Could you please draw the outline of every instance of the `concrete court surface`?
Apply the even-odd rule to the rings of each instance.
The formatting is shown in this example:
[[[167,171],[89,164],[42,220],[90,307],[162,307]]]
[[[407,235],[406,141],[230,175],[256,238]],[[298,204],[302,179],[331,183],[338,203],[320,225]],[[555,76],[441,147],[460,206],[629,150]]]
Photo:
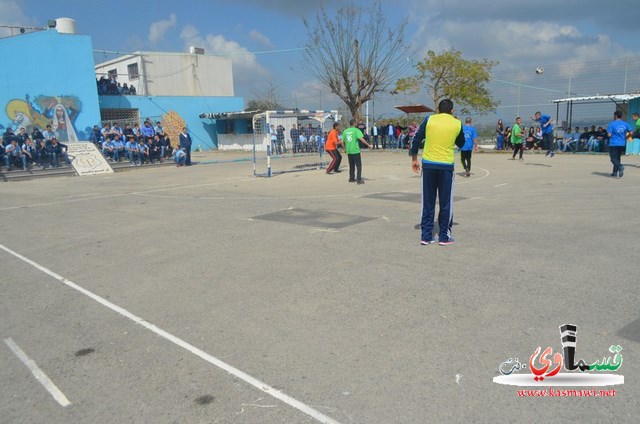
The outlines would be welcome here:
[[[418,223],[420,178],[412,173],[406,152],[363,152],[365,185],[348,184],[347,173],[326,176],[322,171],[295,172],[268,178],[252,178],[250,162],[144,169],[107,176],[64,178],[0,184],[0,201],[0,415],[2,423],[421,423],[638,422],[640,361],[639,259],[640,161],[636,156],[622,158],[627,165],[623,179],[613,179],[608,156],[559,155],[554,158],[527,154],[524,162],[511,162],[502,154],[474,154],[471,178],[456,177],[454,246],[419,245]],[[624,385],[616,386],[616,397],[518,398],[516,387],[494,384],[500,363],[517,356],[524,364],[539,345],[561,351],[559,326],[568,323],[578,325],[577,357],[589,363],[609,355],[610,345],[622,345]],[[10,348],[11,340],[41,369],[71,404],[61,407]],[[247,374],[230,374],[216,360]]]

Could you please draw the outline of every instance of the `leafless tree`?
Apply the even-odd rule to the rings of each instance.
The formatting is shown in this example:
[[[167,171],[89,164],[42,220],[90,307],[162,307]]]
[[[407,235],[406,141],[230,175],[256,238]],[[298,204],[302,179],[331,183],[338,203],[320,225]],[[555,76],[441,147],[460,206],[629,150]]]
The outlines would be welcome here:
[[[354,118],[361,119],[362,104],[371,99],[376,92],[381,92],[394,85],[408,63],[406,59],[407,49],[403,39],[406,25],[406,19],[396,24],[390,23],[381,6],[381,1],[375,0],[369,8],[363,8],[352,5],[339,9],[333,17],[323,5],[312,20],[304,20],[308,35],[304,57],[304,66],[327,87],[345,103]]]

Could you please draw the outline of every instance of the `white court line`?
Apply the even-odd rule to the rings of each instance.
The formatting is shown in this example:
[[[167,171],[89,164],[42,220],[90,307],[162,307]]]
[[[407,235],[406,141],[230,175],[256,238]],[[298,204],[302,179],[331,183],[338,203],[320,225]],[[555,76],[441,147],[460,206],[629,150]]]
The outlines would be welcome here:
[[[503,184],[494,185],[494,188],[500,187],[508,185],[508,183],[501,183]]]
[[[66,397],[51,380],[22,350],[11,338],[6,338],[4,342],[32,373],[38,382],[40,382],[44,387],[63,408],[71,404]]]
[[[228,183],[254,180],[254,178],[243,178],[239,179],[234,179],[202,184],[185,186],[174,186],[162,188],[151,189],[140,191],[122,193],[96,196],[92,197],[80,197],[70,198],[71,196],[65,200],[61,200],[43,203],[29,204],[0,208],[0,212],[18,209],[57,205],[72,202],[91,200],[95,200],[115,197],[137,195],[154,192],[186,188],[190,188],[214,185]]]
[[[485,173],[486,174],[481,177],[468,180],[465,180],[460,182],[456,182],[456,186],[458,185],[475,182],[475,181],[479,181],[489,176],[490,174],[490,172],[486,169],[477,167],[479,168],[476,169],[479,169],[485,172]]]
[[[0,212],[5,211],[26,208],[30,208],[44,206],[48,206],[80,201],[101,199],[115,197],[126,196],[131,193],[121,193],[119,194],[104,195],[92,197],[86,197],[70,199],[51,202],[43,203],[22,205],[2,208],[0,208]]]
[[[90,193],[88,194],[74,195],[62,197],[56,198],[56,200],[69,199],[81,197],[94,196],[100,193]]]
[[[295,408],[322,423],[329,424],[340,424],[339,422],[296,399],[234,367],[147,321],[97,295],[24,256],[0,244],[0,249],[10,254],[77,291],[150,331],[199,357],[217,367],[255,387],[259,390]]]

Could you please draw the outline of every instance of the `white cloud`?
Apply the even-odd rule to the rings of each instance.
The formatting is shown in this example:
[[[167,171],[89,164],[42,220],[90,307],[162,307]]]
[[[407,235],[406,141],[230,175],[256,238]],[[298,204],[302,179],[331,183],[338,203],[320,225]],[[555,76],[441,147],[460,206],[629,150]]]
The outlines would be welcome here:
[[[23,11],[21,6],[22,2],[15,0],[0,0],[0,25],[4,25],[19,26],[23,25],[28,26],[37,26],[33,19],[27,16]],[[0,37],[4,37],[19,34],[18,29],[0,28]],[[41,26],[45,26],[46,22],[41,24]]]
[[[268,48],[273,48],[274,46],[270,39],[266,36],[260,32],[254,29],[255,30],[253,30],[249,32],[249,36],[251,39]]]
[[[416,49],[418,58],[424,58],[428,50],[440,51],[450,48],[460,50],[466,58],[478,59],[483,58],[499,61],[503,67],[520,67],[524,65],[569,62],[580,62],[601,59],[612,58],[629,53],[620,44],[613,41],[609,36],[602,34],[586,34],[576,26],[558,22],[529,20],[531,21],[485,18],[478,17],[464,21],[454,17],[449,18],[440,15],[437,20],[426,17],[420,22],[412,42]]]
[[[148,41],[154,44],[163,39],[167,31],[172,28],[176,26],[177,19],[175,14],[171,13],[168,20],[161,20],[154,22],[150,25],[148,36]]]
[[[232,61],[234,81],[236,85],[248,85],[255,86],[257,82],[263,80],[269,76],[269,72],[257,62],[256,55],[235,41],[228,40],[222,35],[207,34],[206,36],[202,36],[197,28],[192,25],[188,24],[183,29],[180,35],[185,44],[185,49],[191,46],[201,47],[205,49],[205,54],[217,55],[230,57]]]

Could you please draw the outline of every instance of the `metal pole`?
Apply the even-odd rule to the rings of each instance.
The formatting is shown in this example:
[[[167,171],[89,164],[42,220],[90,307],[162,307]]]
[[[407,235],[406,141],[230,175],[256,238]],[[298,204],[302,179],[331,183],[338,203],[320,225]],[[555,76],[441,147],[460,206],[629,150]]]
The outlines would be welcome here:
[[[367,132],[369,128],[369,101],[367,101],[365,105],[366,114],[366,118],[365,125]]]
[[[360,75],[359,52],[359,44],[357,39],[355,39],[354,42],[355,57],[356,73],[356,81],[357,87],[356,86],[357,95],[357,112],[358,116],[352,117],[360,121],[362,113],[361,109],[362,105],[361,103],[360,86],[361,82],[360,81]]]

